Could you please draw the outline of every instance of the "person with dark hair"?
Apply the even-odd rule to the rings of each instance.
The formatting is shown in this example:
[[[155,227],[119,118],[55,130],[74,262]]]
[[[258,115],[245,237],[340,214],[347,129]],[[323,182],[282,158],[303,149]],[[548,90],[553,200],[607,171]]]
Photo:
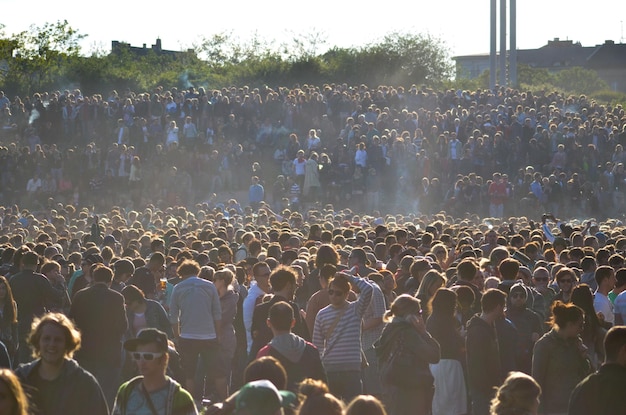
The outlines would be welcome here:
[[[329,280],[335,276],[337,272],[337,266],[326,262],[319,271],[319,280],[321,288],[311,296],[307,303],[305,321],[310,334],[312,333],[314,328],[315,319],[319,311],[330,304],[330,296],[328,293]],[[356,301],[357,296],[351,289],[348,297],[348,301]]]
[[[438,288],[431,302],[431,313],[426,324],[426,329],[439,344],[441,352],[441,358],[439,362],[430,365],[430,369],[433,376],[435,389],[432,406],[432,415],[464,415],[467,411],[467,397],[465,377],[462,364],[464,357],[464,339],[460,331],[461,325],[455,315],[457,303],[457,293],[449,288]]]
[[[35,317],[42,316],[48,308],[55,304],[60,304],[65,293],[63,277],[59,275],[56,280],[50,280],[43,275],[37,272],[40,258],[35,252],[27,251],[21,257],[21,270],[10,278],[9,284],[19,311],[17,316],[18,328],[18,340],[19,346],[17,363],[24,363],[30,361],[30,351],[27,342],[27,338],[31,330],[31,326]]]
[[[603,341],[606,334],[606,331],[597,315],[593,305],[594,298],[589,286],[585,284],[581,284],[572,290],[571,302],[582,309],[584,313],[584,327],[581,336],[583,343],[587,349],[587,355],[593,368],[597,369],[604,360],[603,345]]]
[[[177,343],[185,376],[185,388],[195,396],[204,393],[196,390],[195,380],[199,356],[202,360],[202,378],[213,370],[218,353],[219,341],[221,334],[221,322],[222,314],[218,291],[213,283],[198,277],[200,266],[195,260],[185,260],[177,267],[177,273],[183,279],[174,288],[171,297],[169,315],[175,342]]]
[[[326,375],[320,359],[319,353],[316,347],[301,337],[291,332],[291,328],[295,325],[294,310],[288,302],[280,301],[272,305],[270,309],[267,322],[271,329],[274,336],[268,344],[260,349],[256,357],[271,356],[279,360],[287,372],[288,384],[286,389],[296,392],[299,383],[306,378],[318,379],[326,382]]]
[[[243,301],[242,309],[243,315],[243,319],[247,340],[246,350],[249,356],[253,341],[252,332],[251,330],[253,321],[254,310],[256,306],[260,304],[264,296],[271,291],[269,280],[271,273],[271,269],[267,262],[264,261],[258,262],[252,267],[252,274],[254,279],[250,282],[248,293],[246,297]]]
[[[532,353],[535,342],[540,338],[544,331],[542,327],[542,322],[538,314],[527,307],[527,298],[529,294],[529,289],[519,282],[510,287],[510,291],[507,299],[506,318],[515,326],[517,335],[515,353],[515,361],[517,370],[530,374],[532,365]]]
[[[28,341],[32,349],[34,360],[17,368],[15,372],[30,399],[31,405],[46,415],[81,415],[85,414],[108,415],[109,411],[105,397],[99,384],[95,377],[72,359],[73,354],[81,347],[81,334],[68,317],[59,313],[49,313],[35,320]]]
[[[361,369],[362,365],[362,351],[361,342],[362,318],[371,300],[373,290],[372,283],[366,279],[345,273],[338,273],[329,283],[330,304],[318,312],[315,321],[313,335],[313,343],[319,350],[328,379],[331,392],[341,398],[348,400],[362,393]],[[357,300],[351,303],[347,300],[352,283],[361,291]]]
[[[566,413],[570,396],[576,385],[591,372],[591,368],[587,356],[587,351],[580,337],[584,324],[584,313],[581,308],[573,304],[566,304],[557,300],[552,307],[552,316],[550,322],[553,328],[538,340],[534,346],[532,366],[532,376],[540,385],[543,393],[541,401],[540,413],[551,414]]]
[[[295,322],[292,332],[306,340],[310,340],[310,336],[305,322],[300,313],[299,307],[293,300],[296,287],[297,276],[292,268],[283,266],[279,266],[270,274],[270,282],[273,291],[273,295],[271,299],[256,306],[254,310],[251,329],[253,340],[249,356],[251,361],[256,357],[259,350],[266,345],[273,337],[272,329],[268,327],[267,320],[270,308],[275,304],[282,301],[289,303],[293,309]]]
[[[467,367],[468,376],[467,380],[473,415],[488,415],[490,402],[493,397],[494,388],[502,382],[504,375],[501,366],[501,351],[497,340],[496,321],[503,319],[506,301],[506,293],[496,289],[487,289],[481,299],[482,312],[471,318],[467,325],[466,349]]]
[[[600,266],[595,271],[595,279],[597,286],[594,295],[594,301],[593,303],[595,311],[598,315],[599,318],[609,326],[614,324],[615,320],[614,310],[614,306],[608,297],[609,292],[614,288],[616,283],[615,270],[609,266]]]
[[[456,267],[458,278],[454,286],[465,286],[470,288],[474,294],[474,300],[472,304],[472,311],[475,313],[481,313],[481,303],[482,291],[474,283],[477,273],[480,271],[474,260],[468,259],[464,259]]]
[[[584,415],[591,414],[616,415],[623,414],[626,403],[626,395],[623,391],[623,386],[626,382],[626,326],[614,326],[607,333],[604,342],[605,361],[597,372],[590,375],[580,382],[572,392],[569,402],[569,415]]]
[[[136,364],[140,375],[126,382],[120,386],[115,399],[112,414],[117,415],[140,413],[183,415],[198,415],[192,395],[166,374],[169,359],[167,334],[153,328],[147,328],[140,331],[136,338],[127,340],[124,344],[124,349],[129,352]]]
[[[77,361],[98,379],[108,403],[112,405],[120,381],[122,361],[122,338],[128,329],[128,324],[123,295],[109,288],[114,274],[109,267],[102,265],[96,267],[93,272],[94,284],[76,293],[69,314],[82,334],[82,347],[76,354]]]

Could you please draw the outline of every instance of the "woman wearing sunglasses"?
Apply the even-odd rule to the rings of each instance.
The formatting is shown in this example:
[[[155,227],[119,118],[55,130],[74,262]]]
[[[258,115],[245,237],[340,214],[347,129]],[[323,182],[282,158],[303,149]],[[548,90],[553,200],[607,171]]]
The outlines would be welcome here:
[[[124,343],[124,348],[128,351],[138,367],[139,376],[123,384],[118,391],[112,414],[119,415],[141,413],[176,415],[198,415],[192,396],[175,381],[166,375],[167,366],[169,361],[167,335],[162,331],[152,328],[147,328],[140,331],[136,338],[128,340]]]

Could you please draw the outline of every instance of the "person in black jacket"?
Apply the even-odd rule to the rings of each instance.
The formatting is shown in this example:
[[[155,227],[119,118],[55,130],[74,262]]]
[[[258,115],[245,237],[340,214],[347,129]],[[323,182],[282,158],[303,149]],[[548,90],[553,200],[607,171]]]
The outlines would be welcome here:
[[[49,313],[37,320],[29,339],[36,360],[20,366],[15,372],[29,397],[30,406],[36,408],[34,414],[57,415],[109,415],[108,407],[102,391],[94,376],[81,367],[76,361],[72,360],[73,353],[80,347],[81,341],[80,333],[65,315],[58,313]]]
[[[284,367],[287,373],[288,384],[287,389],[295,393],[297,391],[299,383],[306,378],[310,378],[326,382],[326,375],[320,357],[318,349],[311,343],[296,334],[291,333],[291,329],[295,322],[293,309],[287,302],[281,301],[273,304],[269,311],[268,324],[274,336],[272,340],[258,352],[256,357],[271,356],[277,359]]]
[[[597,372],[588,376],[577,385],[570,396],[568,415],[580,415],[593,413],[607,415],[614,415],[623,414],[626,407],[626,396],[623,392],[623,386],[626,382],[626,326],[615,326],[609,330],[604,340],[605,361]]]
[[[468,377],[467,382],[471,401],[472,413],[476,415],[489,415],[490,402],[493,397],[495,387],[499,386],[503,380],[503,374],[501,368],[501,362],[495,326],[496,321],[504,318],[504,313],[506,298],[506,293],[496,289],[488,289],[481,298],[482,313],[476,315],[470,319],[467,325],[466,352]]]
[[[293,301],[297,277],[295,271],[289,267],[281,266],[272,271],[270,278],[270,283],[274,293],[273,297],[269,301],[257,305],[254,310],[251,330],[253,341],[249,357],[251,360],[255,358],[259,350],[267,344],[272,339],[273,335],[271,330],[267,324],[267,320],[270,308],[278,302],[285,301],[289,303],[293,309],[295,321],[293,332],[306,340],[310,340],[308,329],[298,307]]]
[[[9,282],[13,296],[18,308],[18,328],[19,346],[17,363],[24,363],[30,361],[30,350],[27,339],[34,318],[42,316],[52,305],[60,303],[65,293],[63,276],[58,275],[56,280],[52,281],[41,274],[36,272],[40,259],[36,252],[28,251],[21,256],[21,271],[12,276]]]
[[[97,378],[108,401],[112,406],[120,381],[122,354],[122,338],[128,329],[128,323],[125,310],[124,297],[119,293],[109,288],[113,277],[113,270],[103,265],[97,267],[93,272],[94,284],[78,292],[74,298],[69,315],[75,322],[82,335],[83,346],[76,355],[78,362]]]

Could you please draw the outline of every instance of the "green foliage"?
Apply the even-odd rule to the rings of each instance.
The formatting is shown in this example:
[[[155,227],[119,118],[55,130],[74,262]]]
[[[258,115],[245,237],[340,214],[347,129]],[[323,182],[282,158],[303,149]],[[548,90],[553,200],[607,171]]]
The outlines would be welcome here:
[[[554,84],[559,88],[563,90],[579,94],[589,94],[593,92],[608,89],[608,84],[598,76],[597,71],[585,69],[581,67],[574,67],[562,70],[554,74]]]
[[[597,91],[590,94],[590,98],[596,101],[601,104],[609,104],[613,105],[618,104],[622,104],[626,103],[626,95],[625,93],[604,89],[606,90]]]
[[[70,85],[81,88],[86,94],[128,88],[138,91],[149,91],[157,85],[177,86],[181,88],[202,86],[211,89],[235,84],[268,85],[320,84],[326,82],[377,85],[397,85],[426,84],[430,86],[440,86],[450,79],[452,68],[447,49],[442,41],[429,35],[393,32],[378,41],[359,48],[332,48],[320,54],[320,50],[326,41],[322,34],[295,34],[293,38],[278,45],[255,36],[245,42],[238,39],[230,32],[222,32],[200,40],[194,47],[195,53],[184,53],[174,56],[149,52],[144,56],[138,56],[123,48],[117,52],[93,51],[90,56],[80,56],[79,41],[84,38],[65,21],[32,28],[10,38],[5,38],[0,25],[0,62],[5,54],[11,62],[11,69],[5,80],[5,89],[21,94],[44,90],[64,88]]]

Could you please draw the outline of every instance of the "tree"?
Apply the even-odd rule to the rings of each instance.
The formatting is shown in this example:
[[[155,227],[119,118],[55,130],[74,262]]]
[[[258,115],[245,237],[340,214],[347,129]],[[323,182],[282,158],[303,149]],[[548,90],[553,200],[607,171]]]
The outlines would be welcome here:
[[[608,84],[600,78],[596,71],[585,69],[581,67],[574,67],[558,71],[554,76],[554,84],[559,88],[571,92],[579,94],[588,94],[602,90],[609,89]]]
[[[10,61],[7,82],[25,89],[29,92],[46,88],[52,87],[55,82],[62,78],[67,64],[73,60],[79,58],[80,50],[80,42],[86,35],[80,34],[68,24],[67,20],[51,23],[47,23],[40,27],[33,25],[27,30],[12,36],[8,40],[12,45],[13,57]]]

